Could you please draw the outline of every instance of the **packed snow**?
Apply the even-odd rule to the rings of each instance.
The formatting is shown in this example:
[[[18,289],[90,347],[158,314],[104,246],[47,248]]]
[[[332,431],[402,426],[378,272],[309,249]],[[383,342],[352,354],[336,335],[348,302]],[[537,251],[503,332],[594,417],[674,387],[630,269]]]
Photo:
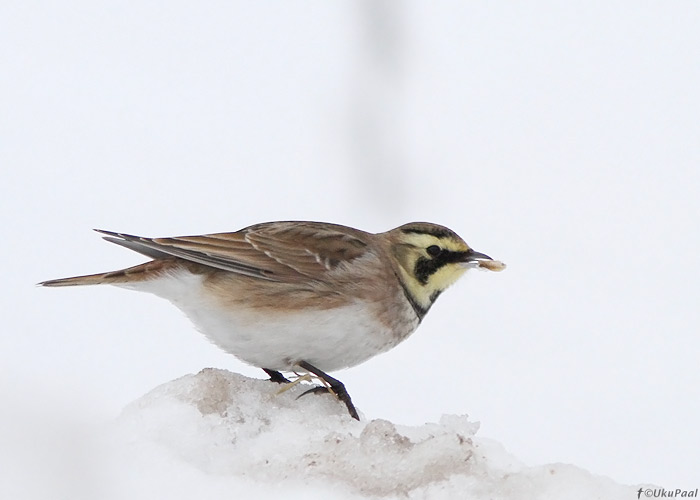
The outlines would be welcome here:
[[[206,369],[195,375],[188,375],[158,387],[125,408],[121,415],[100,432],[100,477],[92,491],[102,498],[152,499],[157,498],[180,499],[193,498],[228,499],[245,497],[299,499],[321,498],[472,499],[636,499],[638,486],[624,486],[568,464],[552,464],[530,467],[519,462],[494,441],[476,437],[479,426],[465,415],[444,415],[439,422],[410,427],[379,419],[351,420],[344,405],[329,394],[311,394],[298,398],[309,386],[301,383],[281,393],[278,384],[217,369]]]

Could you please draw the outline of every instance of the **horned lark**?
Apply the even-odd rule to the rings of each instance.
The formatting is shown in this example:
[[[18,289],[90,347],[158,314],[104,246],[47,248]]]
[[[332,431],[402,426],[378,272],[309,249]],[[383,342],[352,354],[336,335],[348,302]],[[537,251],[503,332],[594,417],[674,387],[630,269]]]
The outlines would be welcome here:
[[[505,265],[473,250],[453,230],[431,223],[410,223],[383,233],[374,234],[335,224],[311,222],[271,222],[251,226],[236,232],[166,238],[148,238],[99,230],[104,239],[140,253],[152,259],[144,264],[112,272],[46,281],[39,285],[55,287],[81,285],[108,284],[152,293],[169,300],[183,311],[210,341],[247,363],[264,369],[274,382],[288,382],[281,372],[309,372],[320,378],[346,405],[351,416],[360,419],[343,384],[326,373],[356,365],[397,345],[416,329],[439,295],[469,268],[478,267],[494,271],[501,271]]]

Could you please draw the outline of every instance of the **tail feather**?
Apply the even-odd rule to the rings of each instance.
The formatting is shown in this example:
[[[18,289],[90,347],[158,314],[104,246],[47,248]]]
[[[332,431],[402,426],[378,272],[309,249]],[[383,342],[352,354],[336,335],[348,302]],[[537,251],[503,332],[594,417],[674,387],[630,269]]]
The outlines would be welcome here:
[[[128,283],[148,280],[156,277],[174,265],[177,265],[174,258],[164,260],[160,260],[152,261],[132,267],[116,271],[51,280],[38,283],[39,286],[54,287],[77,286],[88,285]]]
[[[103,273],[101,274],[97,274],[81,276],[59,279],[49,280],[38,283],[39,286],[54,287],[74,286],[85,285],[92,285],[112,283],[115,282],[107,277],[111,273]]]

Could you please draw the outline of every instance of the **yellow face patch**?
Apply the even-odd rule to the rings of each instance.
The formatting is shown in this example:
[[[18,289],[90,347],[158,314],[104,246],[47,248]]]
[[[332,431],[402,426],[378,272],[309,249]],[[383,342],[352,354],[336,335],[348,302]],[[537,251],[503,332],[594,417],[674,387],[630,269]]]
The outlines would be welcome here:
[[[406,290],[419,305],[427,310],[438,295],[461,277],[467,269],[459,262],[459,256],[471,249],[465,242],[455,235],[435,236],[437,235],[415,232],[411,232],[402,235],[400,243],[395,246],[394,253],[400,265],[402,276]]]

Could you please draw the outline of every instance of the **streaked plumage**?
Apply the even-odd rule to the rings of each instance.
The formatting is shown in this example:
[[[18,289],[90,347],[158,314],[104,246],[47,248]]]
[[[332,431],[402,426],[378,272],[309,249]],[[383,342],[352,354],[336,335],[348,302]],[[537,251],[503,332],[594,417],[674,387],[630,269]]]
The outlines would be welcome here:
[[[395,346],[414,331],[438,295],[472,266],[500,270],[501,264],[473,250],[454,232],[442,226],[426,223],[411,223],[384,233],[374,234],[335,224],[308,222],[275,222],[255,225],[236,232],[172,238],[148,238],[104,231],[105,239],[145,255],[153,260],[131,268],[105,273],[42,282],[44,286],[107,284],[153,293],[169,300],[186,313],[200,331],[222,349],[255,366],[263,368],[277,381],[285,380],[277,371],[303,370],[321,373],[338,384],[330,387],[337,393],[343,385],[323,372],[356,365]],[[352,416],[357,417],[348,395],[346,402]]]

